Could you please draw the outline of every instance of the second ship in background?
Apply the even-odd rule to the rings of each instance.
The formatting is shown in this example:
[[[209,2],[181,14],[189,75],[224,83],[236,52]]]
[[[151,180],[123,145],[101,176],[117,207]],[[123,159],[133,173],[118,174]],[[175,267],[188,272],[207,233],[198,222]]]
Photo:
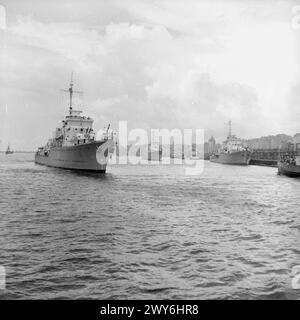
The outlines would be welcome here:
[[[248,165],[250,161],[251,152],[248,148],[243,146],[242,140],[238,138],[234,135],[232,135],[231,128],[231,121],[229,121],[229,131],[227,139],[223,142],[222,146],[219,151],[210,156],[210,161],[212,162],[225,164],[240,165]]]

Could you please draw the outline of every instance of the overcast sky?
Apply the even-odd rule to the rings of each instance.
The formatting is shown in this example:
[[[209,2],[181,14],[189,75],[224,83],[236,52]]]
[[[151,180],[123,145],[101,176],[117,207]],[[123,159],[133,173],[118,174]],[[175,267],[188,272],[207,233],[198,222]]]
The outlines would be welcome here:
[[[6,8],[6,25],[0,24],[1,47],[0,62],[0,148],[4,149],[9,141],[14,149],[34,149],[51,137],[53,130],[67,112],[67,100],[59,90],[68,87],[71,72],[74,71],[75,89],[84,91],[83,111],[95,119],[95,129],[100,129],[109,122],[117,130],[118,120],[127,120],[130,128],[202,128],[206,130],[206,137],[212,135],[221,140],[225,138],[227,131],[226,123],[232,119],[234,133],[243,138],[248,138],[280,133],[293,134],[300,131],[300,30],[292,27],[293,9],[300,1],[254,1],[146,0],[87,0],[53,1],[33,0],[0,0],[0,4]]]

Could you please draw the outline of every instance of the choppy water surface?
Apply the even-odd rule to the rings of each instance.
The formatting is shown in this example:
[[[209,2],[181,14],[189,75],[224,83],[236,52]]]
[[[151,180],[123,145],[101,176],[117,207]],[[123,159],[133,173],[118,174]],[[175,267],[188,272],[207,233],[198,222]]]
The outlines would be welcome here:
[[[185,176],[181,166],[110,166],[107,175],[83,174],[35,165],[32,154],[16,154],[7,156],[0,154],[0,262],[6,269],[6,290],[0,290],[0,299],[75,298],[118,299],[124,298],[151,299],[231,299],[298,299],[300,292],[291,288],[291,268],[300,263],[299,254],[300,224],[299,219],[300,197],[300,180],[276,175],[276,168],[250,166],[246,167],[234,167],[206,162],[204,173],[200,176]]]

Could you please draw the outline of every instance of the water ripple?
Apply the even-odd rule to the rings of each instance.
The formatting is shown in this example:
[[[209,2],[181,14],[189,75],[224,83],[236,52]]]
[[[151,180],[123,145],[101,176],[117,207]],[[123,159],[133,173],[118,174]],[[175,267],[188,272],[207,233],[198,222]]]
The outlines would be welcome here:
[[[177,166],[111,166],[106,175],[85,174],[33,165],[32,155],[13,154],[11,158],[0,154],[1,193],[0,206],[0,249],[1,265],[5,266],[7,275],[7,289],[0,292],[0,299],[86,299],[259,299],[295,299],[299,293],[291,288],[291,267],[300,264],[299,233],[300,182],[296,179],[287,179],[276,175],[276,169],[250,166],[243,168],[206,163],[203,176],[184,176],[184,168]]]

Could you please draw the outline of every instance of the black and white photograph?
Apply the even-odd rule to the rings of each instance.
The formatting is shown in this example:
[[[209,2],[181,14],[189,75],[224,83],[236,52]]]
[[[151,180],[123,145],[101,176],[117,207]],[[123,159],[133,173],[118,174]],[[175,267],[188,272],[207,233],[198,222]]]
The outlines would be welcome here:
[[[99,300],[96,320],[106,316],[110,319],[132,318],[138,315],[176,315],[201,317],[200,300],[300,300],[300,0],[294,0],[84,0],[0,0],[0,300]],[[133,300],[145,301],[143,310],[123,302]],[[171,301],[165,305],[153,301]]]

